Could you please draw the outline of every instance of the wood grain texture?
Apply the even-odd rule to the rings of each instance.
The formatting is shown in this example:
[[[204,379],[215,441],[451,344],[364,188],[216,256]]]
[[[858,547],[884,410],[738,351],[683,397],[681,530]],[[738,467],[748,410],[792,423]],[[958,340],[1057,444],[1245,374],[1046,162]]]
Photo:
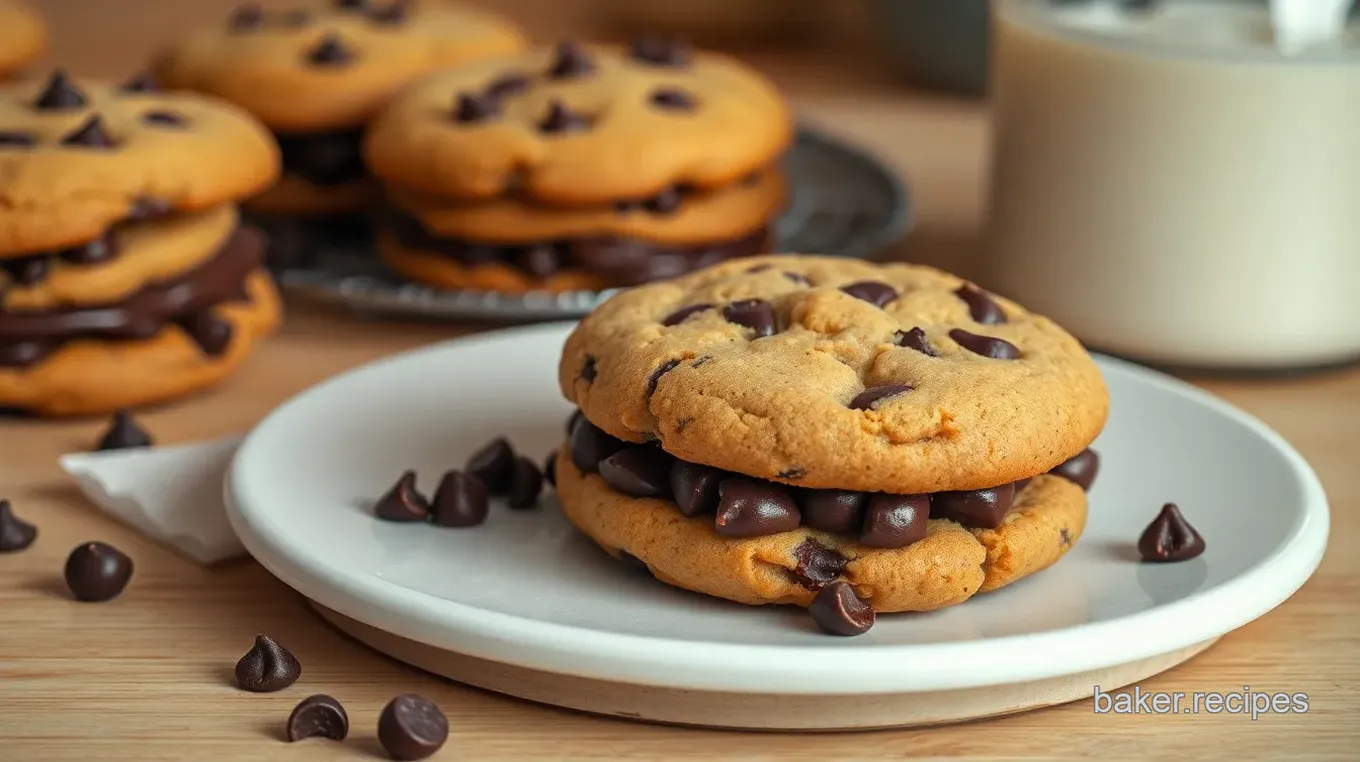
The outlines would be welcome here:
[[[1304,691],[1311,697],[1310,713],[1250,719],[1237,715],[1097,716],[1082,702],[974,724],[910,731],[783,735],[678,729],[594,717],[522,702],[439,680],[372,653],[324,624],[291,592],[251,561],[207,571],[140,538],[84,503],[56,467],[57,454],[90,446],[103,422],[0,421],[0,494],[41,529],[37,544],[27,552],[0,556],[0,760],[337,760],[377,758],[376,717],[383,704],[398,692],[416,691],[435,699],[449,716],[453,735],[438,759],[498,760],[557,759],[689,760],[723,758],[786,760],[933,758],[1079,759],[1228,758],[1352,758],[1360,729],[1360,449],[1360,369],[1292,379],[1198,382],[1265,420],[1296,445],[1317,469],[1333,504],[1332,544],[1318,574],[1280,609],[1230,635],[1202,655],[1141,685],[1153,691]],[[917,228],[902,251],[911,258],[967,272],[976,243],[985,153],[986,113],[968,103],[907,93],[866,73],[863,65],[833,54],[754,57],[789,90],[803,116],[881,153],[910,180],[917,197]],[[388,354],[466,332],[459,327],[371,321],[294,302],[286,331],[263,348],[242,374],[220,390],[145,414],[142,421],[166,444],[239,432],[281,401],[331,374]],[[231,0],[53,0],[36,4],[50,17],[55,34],[52,56],[79,73],[120,75],[134,70],[150,48],[191,24],[223,15]],[[89,538],[111,542],[134,557],[138,569],[126,594],[108,605],[71,603],[59,577],[68,550]],[[295,652],[305,666],[301,682],[281,694],[247,695],[231,687],[231,668],[258,632],[269,632]],[[282,743],[282,724],[295,702],[312,692],[328,692],[343,701],[354,724],[350,742]],[[585,3],[493,2],[524,13],[536,35],[553,38],[587,29],[590,15]]]

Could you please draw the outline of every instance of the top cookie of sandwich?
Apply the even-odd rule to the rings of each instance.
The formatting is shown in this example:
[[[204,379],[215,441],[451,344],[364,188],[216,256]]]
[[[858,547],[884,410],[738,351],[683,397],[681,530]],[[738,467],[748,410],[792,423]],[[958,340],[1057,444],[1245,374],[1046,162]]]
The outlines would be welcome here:
[[[525,46],[518,29],[496,16],[452,3],[399,0],[336,0],[293,10],[262,10],[256,5],[240,6],[227,21],[194,34],[167,52],[156,63],[157,79],[166,86],[210,93],[246,108],[277,133],[312,133],[360,127],[402,87],[433,70],[479,58],[509,54]]]
[[[72,80],[59,72],[44,81],[29,81],[0,86],[0,257],[30,255],[87,242],[101,236],[113,223],[158,212],[201,210],[249,196],[269,186],[279,175],[279,154],[274,140],[256,120],[234,106],[193,94],[159,93],[141,76],[121,85]]]
[[[789,109],[775,88],[759,74],[723,55],[694,52],[679,43],[644,40],[627,49],[561,44],[512,57],[474,62],[431,77],[401,95],[377,117],[366,138],[365,156],[373,172],[388,183],[450,198],[483,199],[508,193],[550,204],[595,204],[646,199],[675,186],[709,189],[730,184],[772,163],[789,145],[793,132]]]
[[[566,343],[559,370],[560,388],[591,422],[619,439],[636,442],[653,440],[680,459],[798,486],[911,494],[992,487],[1043,473],[1082,451],[1102,430],[1110,401],[1100,372],[1078,341],[1054,323],[952,275],[928,267],[820,257],[770,256],[733,261],[677,279],[638,287],[611,298],[583,320]]]
[[[46,28],[40,16],[33,10],[22,4],[0,0],[0,80],[8,73],[16,70],[39,56],[47,45],[47,35]]]

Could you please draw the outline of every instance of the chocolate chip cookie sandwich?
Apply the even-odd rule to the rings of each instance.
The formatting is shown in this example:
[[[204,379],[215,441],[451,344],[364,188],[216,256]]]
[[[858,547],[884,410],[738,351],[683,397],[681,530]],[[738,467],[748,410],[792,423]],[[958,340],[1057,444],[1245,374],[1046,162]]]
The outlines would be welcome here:
[[[159,93],[144,76],[121,84],[73,81],[59,71],[48,79],[0,86],[0,407],[48,415],[91,414],[165,400],[206,387],[229,375],[279,320],[279,301],[263,263],[263,238],[257,230],[240,226],[234,202],[268,187],[279,175],[279,153],[266,129],[238,108],[196,95]]]
[[[41,18],[30,6],[9,0],[0,0],[0,82],[16,77],[19,70],[42,54],[47,44],[47,30]]]
[[[360,149],[362,131],[375,112],[403,87],[429,72],[473,59],[512,53],[525,45],[518,30],[498,17],[450,2],[398,0],[330,0],[287,9],[264,10],[254,3],[238,7],[227,21],[199,31],[163,54],[156,65],[156,78],[166,87],[191,89],[220,97],[249,110],[273,131],[282,149],[285,173],[275,186],[247,202],[246,208],[275,238],[270,257],[286,264],[305,259],[316,239],[368,234],[364,211],[371,202],[371,187]]]
[[[694,51],[680,43],[648,38],[625,48],[585,46],[568,42],[518,55],[465,64],[425,80],[396,99],[374,122],[364,143],[367,162],[386,187],[387,213],[379,234],[379,251],[393,268],[413,280],[437,288],[509,292],[560,291],[634,285],[768,250],[771,226],[785,204],[786,187],[777,165],[794,132],[789,111],[774,87],[761,76],[725,56]]]
[[[642,565],[667,584],[746,604],[794,604],[808,608],[826,631],[853,635],[871,626],[875,613],[936,610],[1009,584],[1056,563],[1081,537],[1099,457],[1088,448],[1105,423],[1110,399],[1098,368],[1076,340],[1056,324],[951,275],[927,267],[815,257],[774,256],[727,264],[619,293],[586,317],[566,342],[558,375],[563,394],[580,408],[553,466],[560,501],[569,520],[613,556]]]

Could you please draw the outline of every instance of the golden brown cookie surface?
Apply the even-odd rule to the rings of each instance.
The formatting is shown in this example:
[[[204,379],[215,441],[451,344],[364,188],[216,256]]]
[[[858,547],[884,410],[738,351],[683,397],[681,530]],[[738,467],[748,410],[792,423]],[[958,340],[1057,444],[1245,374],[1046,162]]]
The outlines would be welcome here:
[[[45,25],[40,17],[30,6],[9,0],[0,0],[0,80],[39,56],[47,45],[48,36]]]

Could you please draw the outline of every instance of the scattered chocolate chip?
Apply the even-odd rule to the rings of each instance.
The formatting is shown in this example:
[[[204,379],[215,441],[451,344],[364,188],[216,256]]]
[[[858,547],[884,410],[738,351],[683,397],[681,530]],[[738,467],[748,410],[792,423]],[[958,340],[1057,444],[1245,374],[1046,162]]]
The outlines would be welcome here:
[[[435,525],[458,528],[475,526],[484,523],[489,513],[488,489],[482,481],[475,476],[452,469],[443,476],[431,500],[431,516]]]
[[[661,87],[652,91],[649,97],[649,102],[653,105],[666,110],[683,111],[687,112],[695,110],[697,103],[696,98],[688,92],[674,87]]]
[[[185,127],[188,123],[187,118],[175,112],[165,111],[158,110],[147,112],[142,115],[143,122],[154,125],[172,127]]]
[[[117,143],[104,127],[101,117],[96,114],[90,116],[81,126],[61,139],[60,144],[64,146],[100,149],[111,149],[117,147]]]
[[[681,192],[677,188],[671,187],[645,200],[642,204],[642,208],[653,214],[670,214],[676,211],[681,205],[683,200]]]
[[[16,131],[0,131],[0,147],[31,147],[37,144],[37,137],[31,133]]]
[[[412,470],[406,470],[392,487],[376,501],[374,508],[375,516],[380,519],[397,522],[417,522],[426,520],[429,516],[430,508],[428,500],[418,490],[416,484],[416,473]]]
[[[239,6],[233,12],[229,18],[228,25],[232,31],[250,31],[260,28],[264,21],[264,13],[259,5],[251,3]]]
[[[13,282],[21,286],[28,287],[37,285],[45,280],[51,269],[51,258],[47,255],[37,255],[33,256],[4,260],[0,260],[0,265]]]
[[[646,393],[649,399],[654,394],[659,383],[662,377],[680,365],[681,359],[672,359],[657,368],[648,379]]]
[[[861,281],[842,287],[841,291],[851,296],[862,300],[881,308],[899,297],[897,291],[887,284],[875,281]]]
[[[160,89],[154,78],[148,72],[142,72],[135,75],[120,86],[119,90],[124,93],[134,94],[151,93],[159,92]]]
[[[644,574],[651,576],[651,570],[643,561],[625,550],[619,549],[618,560],[627,568],[635,573]]]
[[[710,515],[716,512],[719,500],[719,485],[727,477],[726,473],[713,467],[676,460],[671,467],[669,477],[670,494],[681,514],[691,518],[702,515]]]
[[[547,278],[561,269],[561,259],[555,247],[550,244],[537,244],[526,247],[515,259],[515,264],[521,269],[533,276],[540,279]]]
[[[853,410],[876,410],[884,401],[914,390],[910,385],[885,385],[866,389],[850,401],[848,407]]]
[[[569,449],[573,464],[583,473],[594,473],[598,471],[599,463],[625,446],[624,442],[613,437],[582,417],[573,428],[570,436]]]
[[[931,498],[931,515],[938,518],[950,519],[969,527],[993,529],[1000,527],[1007,512],[1013,503],[1015,492],[1013,483],[997,487],[977,490],[934,493]]]
[[[1089,448],[1050,470],[1050,474],[1056,475],[1066,479],[1078,485],[1085,491],[1089,491],[1099,471],[1100,459],[1097,452]]]
[[[519,457],[514,460],[508,494],[508,507],[515,510],[523,510],[536,507],[539,496],[542,490],[543,476],[538,467],[533,461],[525,457]]]
[[[819,590],[837,579],[848,564],[848,559],[837,551],[810,538],[795,547],[792,554],[795,562],[795,567],[789,571],[797,583],[810,590]]]
[[[344,43],[338,35],[328,34],[319,41],[306,55],[307,61],[315,65],[328,66],[345,64],[351,61],[355,56],[354,52]]]
[[[289,742],[295,742],[309,738],[319,737],[342,742],[347,737],[349,728],[349,720],[345,710],[338,700],[325,694],[317,694],[308,697],[299,702],[289,716],[286,728],[286,737]]]
[[[845,490],[826,489],[809,491],[803,496],[802,505],[803,523],[809,527],[820,531],[837,534],[855,535],[859,533],[863,526],[864,507],[868,498],[867,493]]]
[[[569,133],[583,131],[590,127],[590,121],[586,117],[571,110],[561,100],[555,100],[550,103],[548,114],[539,122],[539,128],[542,133],[548,134]]]
[[[588,383],[593,382],[597,376],[597,362],[595,356],[587,355],[581,370],[578,376],[579,379]]]
[[[485,90],[486,95],[496,99],[520,93],[529,89],[530,81],[526,75],[514,72],[501,75],[488,84]]]
[[[871,496],[864,514],[863,530],[859,537],[860,544],[880,548],[903,548],[925,538],[931,506],[931,496],[926,494],[902,495],[879,493]]]
[[[9,500],[0,499],[0,553],[6,553],[20,551],[27,548],[35,541],[37,534],[36,526],[22,520],[14,514]]]
[[[692,315],[714,308],[713,304],[705,303],[690,306],[682,308],[672,313],[662,320],[662,325],[668,327],[677,325],[683,322]]]
[[[43,90],[34,102],[33,107],[40,110],[68,110],[84,108],[88,105],[88,99],[69,79],[64,70],[58,69],[53,72]]]
[[[210,357],[218,357],[225,353],[230,345],[234,332],[232,324],[225,319],[205,309],[177,319],[176,324],[183,329],[198,346],[204,354]]]
[[[402,23],[409,17],[410,7],[408,0],[391,0],[387,5],[369,10],[368,18],[375,23],[383,25],[394,25]]]
[[[479,96],[463,93],[457,96],[454,113],[455,119],[458,123],[469,124],[485,121],[497,115],[499,110],[496,100],[490,96]]]
[[[119,249],[116,240],[110,232],[106,232],[103,236],[81,245],[72,247],[62,250],[59,255],[62,259],[73,264],[90,265],[108,261],[116,257]]]
[[[302,667],[293,654],[268,635],[257,634],[253,646],[237,662],[234,672],[238,686],[245,690],[259,693],[279,691],[292,685],[301,675]]]
[[[1174,503],[1167,503],[1162,508],[1159,514],[1143,532],[1138,541],[1138,550],[1143,560],[1151,562],[1175,562],[1187,560],[1197,557],[1205,550],[1205,543],[1202,537],[1188,522]]]
[[[994,359],[1013,360],[1022,357],[1022,352],[1018,347],[1004,340],[998,338],[973,334],[962,329],[952,329],[949,333],[950,338],[964,348],[976,354]]]
[[[75,600],[83,602],[103,602],[111,600],[123,592],[132,575],[134,566],[130,558],[112,546],[99,542],[89,542],[77,546],[68,556],[64,569],[65,581]]]
[[[973,284],[966,283],[958,289],[954,293],[968,305],[972,319],[981,324],[1001,324],[1007,322],[1007,316],[1000,306],[985,292]]]
[[[657,498],[670,496],[670,480],[673,458],[660,448],[651,446],[628,446],[601,461],[598,468],[601,478],[615,491],[633,498]]]
[[[479,480],[492,495],[505,495],[510,487],[516,455],[510,442],[505,437],[498,437],[477,450],[467,459],[464,470]]]
[[[642,62],[658,66],[681,67],[688,64],[691,56],[689,46],[681,40],[664,38],[656,36],[646,36],[637,40],[632,44],[630,52],[633,59]]]
[[[735,301],[723,309],[723,318],[729,322],[749,328],[755,332],[753,338],[759,338],[771,336],[776,332],[776,320],[772,305],[764,300],[754,299]]]
[[[772,483],[741,477],[730,476],[721,481],[718,488],[719,500],[715,522],[715,529],[718,534],[729,537],[746,537],[763,536],[796,529],[801,522],[801,516],[798,508],[786,489]]]
[[[446,717],[433,702],[421,696],[413,694],[405,694],[396,697],[383,708],[379,719],[377,735],[383,748],[396,760],[419,760],[427,758],[439,750],[447,740],[449,729]]]
[[[557,45],[554,59],[546,73],[549,78],[560,79],[582,77],[590,74],[595,70],[595,65],[585,50],[574,42],[564,41]]]
[[[787,279],[797,284],[806,286],[810,285],[810,281],[804,274],[793,272],[783,272],[782,275]]]
[[[898,346],[913,349],[929,356],[937,356],[937,352],[930,342],[924,331],[919,327],[915,327],[908,331],[897,331],[894,337],[894,343]]]
[[[836,581],[822,589],[815,597],[808,610],[816,625],[826,633],[841,636],[856,636],[867,632],[874,624],[876,617],[874,609],[859,598],[850,584],[843,581]]]
[[[552,487],[556,488],[556,470],[557,452],[553,451],[546,456],[542,470],[545,479]]]
[[[109,427],[96,443],[95,451],[103,451],[147,447],[153,444],[153,438],[136,423],[129,410],[119,409],[113,414]]]

